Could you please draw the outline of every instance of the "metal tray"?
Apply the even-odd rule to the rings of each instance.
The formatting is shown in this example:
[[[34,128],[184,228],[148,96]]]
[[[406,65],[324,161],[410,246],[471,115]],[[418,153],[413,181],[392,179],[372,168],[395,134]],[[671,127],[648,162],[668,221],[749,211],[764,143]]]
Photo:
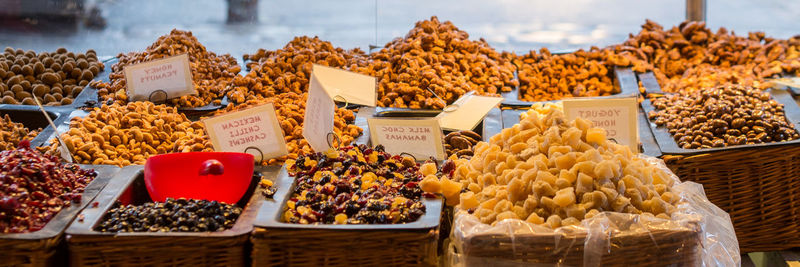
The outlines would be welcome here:
[[[50,239],[56,237],[64,232],[79,212],[88,206],[96,197],[101,190],[103,190],[112,178],[120,169],[116,166],[100,165],[79,165],[81,168],[94,169],[98,172],[98,176],[91,182],[87,185],[82,196],[81,202],[62,209],[39,231],[28,233],[0,234],[0,244],[5,239],[28,240]],[[0,255],[4,254],[0,251]]]
[[[620,93],[608,96],[586,97],[577,97],[578,99],[587,98],[614,98],[636,96],[639,94],[637,78],[636,75],[631,68],[624,68],[614,67],[614,76],[620,89]],[[503,107],[520,108],[530,107],[532,104],[540,102],[533,102],[520,100],[520,88],[519,86],[510,92],[501,94],[505,99],[502,103]],[[545,103],[550,101],[541,101]],[[519,74],[515,74],[515,76]]]
[[[0,118],[8,114],[12,122],[21,123],[30,130],[42,129],[31,141],[31,147],[37,147],[46,141],[46,136],[49,136],[48,130],[52,130],[47,120],[37,106],[19,106],[16,105],[12,106],[8,106],[0,108]],[[60,120],[62,113],[51,109],[46,109],[48,116],[55,123],[60,122]]]
[[[157,232],[135,232],[115,233],[94,231],[94,227],[101,222],[106,213],[126,191],[130,189],[133,203],[138,204],[151,201],[144,185],[144,165],[132,165],[123,168],[108,184],[100,193],[95,200],[100,205],[84,209],[81,213],[84,219],[73,223],[66,231],[69,236],[76,235],[100,235],[112,238],[139,237],[145,236],[158,237],[170,236],[179,237],[187,236],[192,237],[218,237],[222,238],[247,234],[253,229],[252,221],[255,217],[255,213],[264,202],[263,189],[257,186],[260,180],[254,178],[245,196],[237,203],[238,207],[243,207],[243,211],[232,228],[223,231],[215,232],[169,232],[165,233]],[[261,168],[259,169],[265,177],[274,176],[275,170]]]
[[[745,145],[739,145],[716,148],[696,149],[686,149],[680,148],[665,126],[656,126],[654,122],[647,122],[656,140],[661,153],[666,154],[672,154],[687,155],[705,153],[720,151],[763,147],[768,147],[786,145],[800,143],[800,139],[790,141]],[[784,105],[785,114],[789,122],[793,124],[795,130],[800,132],[800,107],[794,100],[789,92],[785,90],[773,89],[769,91],[773,99],[779,103]],[[641,104],[646,114],[656,109],[652,105],[649,99],[645,99]]]
[[[272,201],[266,201],[259,210],[253,226],[267,228],[300,229],[350,230],[357,230],[361,231],[380,230],[415,231],[426,229],[432,229],[438,227],[440,220],[443,203],[441,198],[431,199],[425,198],[422,200],[426,207],[426,211],[424,215],[415,222],[400,224],[350,224],[346,225],[324,224],[301,224],[287,223],[282,221],[281,216],[286,208],[286,203],[291,196],[291,193],[296,185],[294,178],[289,175],[285,167],[282,167],[279,172],[274,186],[277,186],[277,190]]]

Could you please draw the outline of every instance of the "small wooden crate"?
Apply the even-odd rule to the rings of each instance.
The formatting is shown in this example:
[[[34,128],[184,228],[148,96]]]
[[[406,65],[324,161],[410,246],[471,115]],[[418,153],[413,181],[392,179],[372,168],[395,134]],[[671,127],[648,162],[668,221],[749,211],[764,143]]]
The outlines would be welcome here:
[[[276,185],[278,189],[274,200],[269,200],[262,205],[255,223],[255,229],[251,238],[253,249],[251,256],[254,266],[437,266],[437,241],[439,233],[439,223],[442,206],[441,199],[425,199],[426,214],[416,222],[404,224],[366,225],[308,225],[285,223],[280,218],[294,185],[294,180],[283,167],[280,172]]]
[[[652,123],[647,123],[656,139],[657,148],[666,164],[681,180],[697,182],[703,185],[708,199],[729,214],[733,223],[742,253],[761,251],[783,250],[800,246],[800,186],[800,140],[783,142],[704,149],[683,149],[679,147],[667,130]],[[771,90],[772,98],[784,105],[787,120],[794,124],[795,130],[800,131],[800,109],[788,92],[783,90]],[[651,88],[659,84],[653,81],[652,75],[640,75],[648,92],[658,94],[661,89]],[[645,113],[655,109],[648,99],[641,103]]]
[[[79,204],[74,204],[63,209],[46,224],[44,228],[36,232],[13,234],[0,234],[0,266],[62,266],[66,260],[63,248],[63,234],[68,225],[73,221],[80,211],[89,205],[119,169],[114,166],[80,165],[82,168],[95,169],[99,174],[85,189]]]
[[[132,203],[142,203],[151,201],[145,187],[143,177],[143,166],[126,166],[100,194],[96,200],[100,206],[93,208],[88,208],[81,213],[85,216],[83,221],[77,221],[67,229],[67,241],[71,266],[248,266],[248,240],[255,214],[264,199],[262,189],[257,186],[258,181],[254,179],[248,192],[237,205],[245,208],[232,228],[224,231],[203,233],[184,233],[178,232],[168,233],[148,232],[126,233],[106,233],[95,231],[94,226],[101,222],[105,214],[126,191],[130,189]],[[276,173],[276,168],[259,168],[266,178]]]

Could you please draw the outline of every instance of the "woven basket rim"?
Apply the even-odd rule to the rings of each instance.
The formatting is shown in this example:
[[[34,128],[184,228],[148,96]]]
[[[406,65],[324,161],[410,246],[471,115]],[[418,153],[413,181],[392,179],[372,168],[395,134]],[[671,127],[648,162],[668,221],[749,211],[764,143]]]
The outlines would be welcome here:
[[[315,230],[340,230],[344,231],[349,230],[361,231],[384,230],[390,230],[401,231],[405,230],[414,231],[429,229],[438,227],[441,215],[442,205],[442,199],[438,197],[434,199],[423,198],[423,202],[426,206],[426,211],[424,215],[415,222],[403,224],[350,224],[344,225],[322,224],[296,224],[283,222],[280,218],[286,208],[286,203],[290,197],[293,190],[296,185],[295,180],[289,175],[285,165],[280,170],[275,185],[278,189],[272,201],[266,202],[260,208],[258,212],[257,218],[253,223],[255,227],[275,229],[289,229],[298,230],[302,229]]]
[[[657,126],[648,119],[647,124],[653,136],[655,137],[658,148],[663,154],[684,155],[694,155],[728,151],[767,148],[800,144],[800,139],[781,142],[776,142],[748,145],[740,145],[717,148],[697,149],[684,149],[679,147],[672,136],[664,126]],[[768,90],[774,100],[783,105],[787,121],[793,124],[795,131],[800,132],[800,106],[795,102],[790,93],[785,90],[775,90]],[[641,106],[645,114],[656,109],[648,98],[641,102]]]
[[[100,204],[95,208],[87,208],[80,214],[84,215],[84,221],[76,221],[66,229],[67,236],[106,236],[115,238],[170,237],[192,237],[215,238],[227,238],[248,235],[253,229],[252,222],[259,207],[264,202],[263,189],[256,186],[243,211],[232,228],[223,231],[213,232],[125,232],[114,233],[94,231],[94,226],[98,224],[116,201],[133,182],[141,175],[143,175],[144,165],[133,165],[124,167],[102,191],[95,200]],[[264,178],[274,177],[275,171],[267,167],[259,167],[258,170],[265,174]]]
[[[57,239],[66,230],[69,224],[73,221],[80,211],[89,205],[109,182],[114,175],[121,169],[117,166],[103,165],[89,165],[77,164],[84,169],[94,169],[98,173],[97,177],[88,184],[85,189],[81,199],[81,203],[77,204],[73,203],[69,207],[63,208],[45,225],[45,227],[38,231],[26,233],[0,234],[0,247],[4,241],[35,240]]]

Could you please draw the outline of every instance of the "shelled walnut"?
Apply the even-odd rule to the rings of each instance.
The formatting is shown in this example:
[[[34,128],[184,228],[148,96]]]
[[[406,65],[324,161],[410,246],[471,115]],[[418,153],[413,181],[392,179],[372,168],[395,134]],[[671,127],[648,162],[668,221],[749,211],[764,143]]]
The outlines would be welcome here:
[[[192,122],[184,115],[178,112],[176,108],[163,105],[156,105],[150,102],[132,102],[125,105],[115,104],[95,108],[84,118],[73,118],[70,122],[70,129],[61,136],[67,147],[77,162],[84,164],[99,164],[123,166],[134,164],[143,165],[150,156],[169,153],[200,151],[212,151],[212,147],[201,122]],[[58,155],[59,147],[57,141],[53,139],[50,146],[44,148],[50,155]]]
[[[366,67],[359,67],[356,71],[378,77],[379,81],[378,92],[379,106],[389,107],[441,109],[447,104],[451,104],[460,96],[470,91],[485,95],[492,95],[510,91],[519,84],[514,77],[515,69],[508,54],[501,54],[494,50],[485,40],[471,41],[467,33],[460,30],[449,21],[441,22],[435,16],[430,19],[417,22],[404,38],[398,38],[385,45],[383,49],[371,55],[372,62]],[[445,101],[438,100],[430,90]]]
[[[257,97],[270,97],[276,94],[291,92],[301,94],[307,91],[313,64],[334,67],[351,70],[356,66],[365,66],[369,63],[366,54],[358,48],[347,50],[333,46],[330,42],[321,40],[317,37],[311,38],[306,36],[296,37],[282,48],[275,51],[260,49],[255,54],[245,54],[243,59],[251,61],[246,63],[249,72],[245,77],[237,76],[233,82],[232,89],[228,94],[228,99],[235,103],[241,103]]]
[[[37,53],[31,50],[25,51],[6,47],[0,58],[0,95],[2,104],[12,104],[35,105],[34,96],[44,105],[54,106],[59,105],[70,105],[74,99],[93,78],[104,69],[104,64],[99,61],[94,50],[89,50],[85,53],[76,53],[70,52],[61,47],[54,52],[45,52]]]
[[[424,191],[439,190],[447,198],[447,202],[478,217],[484,224],[492,224],[505,219],[517,219],[552,228],[579,224],[583,219],[592,217],[604,211],[644,214],[669,219],[680,198],[670,188],[676,180],[665,168],[660,168],[639,157],[627,147],[607,140],[605,130],[592,127],[591,122],[579,118],[569,122],[559,110],[546,115],[531,114],[517,124],[492,137],[489,142],[480,142],[475,148],[475,155],[470,159],[456,159],[453,172],[439,181],[425,178],[420,184]],[[460,188],[467,188],[465,192],[458,194],[449,191],[461,192]]]
[[[191,32],[174,29],[169,34],[160,37],[143,52],[133,52],[118,55],[119,62],[112,65],[112,72],[109,76],[110,83],[96,81],[90,84],[98,90],[98,96],[103,100],[113,100],[118,103],[125,104],[128,100],[125,77],[122,71],[125,66],[161,59],[182,54],[188,54],[193,83],[198,95],[188,95],[168,100],[169,104],[180,107],[199,107],[212,103],[219,104],[228,86],[241,70],[234,58],[227,54],[219,55],[209,51],[203,46]]]
[[[262,162],[262,164],[274,165],[281,164],[288,159],[296,159],[299,155],[311,153],[312,149],[302,134],[305,111],[308,93],[298,94],[291,92],[280,94],[274,97],[260,97],[251,99],[239,105],[230,104],[224,109],[216,112],[217,115],[229,112],[243,109],[268,103],[273,103],[281,127],[287,144],[288,155],[280,158],[268,159]],[[354,113],[350,110],[337,108],[335,112],[334,127],[334,131],[340,138],[343,146],[350,144],[364,131],[359,127],[351,123],[356,119]]]
[[[786,73],[793,74],[800,72],[800,35],[785,40],[768,37],[762,32],[752,32],[745,36],[738,36],[724,28],[719,28],[716,33],[707,28],[704,22],[684,22],[667,30],[653,21],[647,20],[641,31],[624,42],[623,46],[632,49],[645,56],[654,67],[654,73],[665,92],[677,92],[684,89],[693,90],[723,84],[727,82],[738,83],[743,81],[748,83]],[[744,84],[763,88],[759,84]],[[702,71],[692,70],[697,67],[703,67]]]
[[[27,128],[21,123],[17,123],[12,121],[10,117],[6,113],[6,115],[0,118],[0,151],[5,150],[12,150],[18,147],[20,141],[25,140],[31,141],[42,129],[31,130]]]
[[[482,139],[480,135],[472,131],[456,131],[448,134],[444,137],[445,149],[448,156],[455,155],[458,157],[471,157],[473,154],[473,147]]]

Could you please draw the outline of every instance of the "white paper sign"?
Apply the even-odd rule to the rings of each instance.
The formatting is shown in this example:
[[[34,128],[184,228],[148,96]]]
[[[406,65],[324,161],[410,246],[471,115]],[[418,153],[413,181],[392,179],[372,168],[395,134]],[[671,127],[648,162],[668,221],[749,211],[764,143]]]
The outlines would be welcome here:
[[[445,156],[442,137],[442,133],[437,119],[382,119],[374,118],[368,120],[368,125],[371,137],[371,142],[373,146],[382,145],[385,147],[385,151],[392,154],[408,153],[414,156],[418,160],[425,160],[432,156],[438,160],[445,160]]]
[[[192,81],[192,75],[187,54],[182,54],[175,56],[166,58],[128,66],[124,67],[123,72],[126,80],[127,92],[129,99],[133,101],[157,100],[163,100],[196,93]]]
[[[594,127],[604,128],[607,132],[607,138],[614,139],[617,143],[629,146],[634,151],[639,151],[638,146],[639,142],[637,112],[638,114],[638,103],[636,98],[627,98],[586,99],[567,99],[563,101],[564,112],[568,119],[572,120],[579,117],[593,122]]]
[[[313,150],[317,152],[323,152],[330,148],[327,137],[329,133],[334,132],[334,124],[335,104],[333,100],[323,88],[318,79],[311,79],[309,85],[309,89],[304,118],[303,132],[303,136],[307,141]]]
[[[454,103],[456,109],[452,111],[445,111],[436,116],[439,118],[441,128],[447,130],[455,131],[466,130],[473,130],[478,124],[488,113],[491,109],[496,107],[504,99],[501,97],[496,97],[478,96],[471,94],[465,94]]]
[[[377,101],[376,86],[376,78],[371,76],[356,73],[341,69],[314,64],[312,67],[311,81],[317,80],[317,81],[333,100],[353,104],[358,104],[368,106],[376,106]]]
[[[282,129],[281,129],[272,103],[266,104],[236,112],[228,113],[203,120],[205,128],[216,151],[235,152],[243,152],[253,154],[257,161],[284,156],[288,153]]]

